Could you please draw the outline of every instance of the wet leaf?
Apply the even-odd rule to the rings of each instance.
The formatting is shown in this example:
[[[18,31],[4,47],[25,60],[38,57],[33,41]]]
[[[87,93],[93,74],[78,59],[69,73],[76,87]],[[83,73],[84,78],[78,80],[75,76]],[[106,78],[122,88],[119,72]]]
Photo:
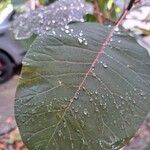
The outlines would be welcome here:
[[[69,24],[68,23],[77,21],[80,22],[84,22],[83,16],[88,13],[92,12],[92,7],[91,5],[86,3],[85,0],[78,0],[74,1],[70,0],[58,0],[52,4],[44,7],[39,8],[35,10],[27,12],[28,13],[23,14],[16,18],[12,25],[12,29],[16,39],[25,39],[30,37],[33,33],[38,35],[42,35],[47,33],[50,30],[52,34],[55,28],[62,27],[65,25]]]
[[[24,65],[22,75],[17,92],[17,96],[16,100],[15,109],[16,118],[23,140],[30,150],[56,150],[60,149],[63,150],[93,150],[118,149],[126,143],[131,138],[146,116],[150,109],[150,60],[147,51],[138,45],[133,38],[117,30],[98,62],[88,76],[78,93],[77,91],[88,69],[95,58],[104,40],[110,31],[110,27],[99,26],[98,24],[86,23],[77,23],[69,26],[69,30],[75,31],[68,33],[59,29],[55,30],[56,35],[45,35],[36,39],[29,50],[24,61]],[[80,35],[84,40],[87,42],[82,42],[79,39]]]

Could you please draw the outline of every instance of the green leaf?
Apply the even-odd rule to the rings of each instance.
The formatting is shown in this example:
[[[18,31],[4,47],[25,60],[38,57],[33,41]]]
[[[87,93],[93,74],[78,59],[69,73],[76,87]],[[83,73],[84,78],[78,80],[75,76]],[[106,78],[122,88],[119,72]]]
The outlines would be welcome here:
[[[30,38],[21,40],[20,41],[23,47],[27,50],[29,49],[31,45],[34,41],[36,39],[37,35],[33,34]]]
[[[26,65],[24,65],[20,82],[17,91],[17,95],[15,109],[16,118],[23,140],[30,150],[72,150],[103,150],[107,149],[112,150],[118,149],[126,143],[134,134],[146,116],[150,109],[150,60],[147,51],[138,45],[133,38],[123,33],[116,32],[110,42],[106,47],[99,61],[88,76],[78,93],[76,93],[88,69],[95,58],[100,48],[106,37],[110,33],[110,28],[90,23],[79,23],[70,25],[70,30],[73,29],[74,33],[77,32],[83,31],[83,35],[89,44],[81,44],[77,38],[62,31],[56,30],[56,35],[46,35],[42,37],[38,37],[32,45],[28,52],[24,61]]]

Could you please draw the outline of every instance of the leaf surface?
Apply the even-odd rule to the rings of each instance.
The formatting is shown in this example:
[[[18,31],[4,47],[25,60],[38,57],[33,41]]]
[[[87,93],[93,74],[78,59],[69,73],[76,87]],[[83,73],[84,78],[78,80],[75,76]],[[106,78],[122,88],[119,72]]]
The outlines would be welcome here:
[[[116,32],[108,45],[106,46],[105,51],[86,79],[78,93],[76,93],[84,77],[106,37],[110,33],[110,28],[90,23],[77,23],[70,26],[69,30],[74,32],[75,35],[82,30],[83,35],[87,42],[83,44],[80,39],[73,35],[57,29],[55,35],[45,35],[36,39],[29,50],[24,61],[24,65],[22,75],[17,92],[17,95],[15,107],[16,119],[24,141],[30,150],[72,150],[93,150],[118,149],[126,143],[133,135],[146,116],[150,109],[150,81],[150,60],[147,51],[138,45],[133,38],[123,33]]]

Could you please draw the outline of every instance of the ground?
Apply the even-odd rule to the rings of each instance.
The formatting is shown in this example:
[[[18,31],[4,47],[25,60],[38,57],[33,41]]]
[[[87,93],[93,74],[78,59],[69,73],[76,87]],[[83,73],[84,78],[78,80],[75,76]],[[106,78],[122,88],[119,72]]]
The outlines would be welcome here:
[[[14,116],[14,103],[16,87],[17,87],[18,76],[14,76],[10,81],[4,84],[0,85],[0,150],[27,150],[24,145],[22,141],[21,140],[18,129],[16,125],[16,124]]]
[[[11,80],[4,84],[0,85],[0,150],[27,150],[27,149],[23,143],[19,134],[18,128],[17,128],[14,116],[14,103],[16,87],[17,87],[18,76],[14,76]],[[135,135],[135,136],[130,142],[130,143],[120,150],[150,150],[150,117],[147,117],[143,124]]]

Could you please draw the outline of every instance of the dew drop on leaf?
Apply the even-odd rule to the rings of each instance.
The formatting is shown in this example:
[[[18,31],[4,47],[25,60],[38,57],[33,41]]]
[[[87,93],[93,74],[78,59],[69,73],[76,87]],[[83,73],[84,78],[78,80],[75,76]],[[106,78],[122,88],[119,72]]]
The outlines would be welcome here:
[[[83,110],[84,115],[88,115],[88,111],[87,108],[84,108],[84,112]]]
[[[120,96],[121,99],[123,99],[123,96]]]
[[[117,26],[115,29],[116,32],[120,30],[119,29]]]
[[[69,26],[67,25],[65,25],[65,29],[69,29]]]
[[[83,42],[82,38],[77,37],[79,38],[78,39],[79,43],[82,43]]]
[[[95,109],[96,112],[99,112],[99,110],[97,106]]]
[[[60,129],[58,132],[58,136],[61,137],[62,135],[62,131]]]
[[[85,145],[86,143],[84,138],[81,139],[83,144]]]
[[[102,147],[102,141],[100,139],[98,142],[101,147]]]
[[[69,33],[69,30],[65,30],[65,33]]]
[[[104,68],[108,68],[108,65],[104,63],[102,64]]]
[[[75,144],[71,143],[71,148],[74,149],[74,145]]]
[[[141,96],[144,96],[145,94],[144,90],[143,92],[142,90],[140,93]]]
[[[77,108],[74,109],[75,113],[78,113],[79,109]]]
[[[93,101],[93,97],[92,99],[91,97],[89,101],[92,102]]]
[[[63,124],[65,129],[67,126],[66,122],[63,122],[65,123]]]
[[[88,45],[88,42],[86,41],[83,43],[86,45]]]

